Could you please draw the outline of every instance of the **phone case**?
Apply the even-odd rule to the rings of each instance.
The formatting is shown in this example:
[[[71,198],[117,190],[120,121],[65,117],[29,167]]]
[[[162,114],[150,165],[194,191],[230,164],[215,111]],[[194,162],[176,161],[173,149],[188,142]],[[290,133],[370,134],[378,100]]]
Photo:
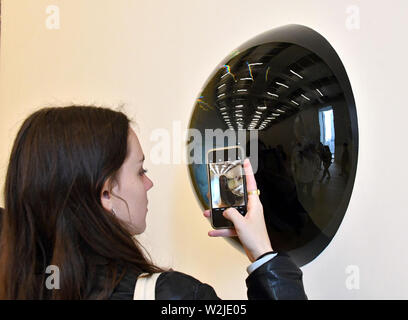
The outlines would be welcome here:
[[[208,157],[209,153],[214,151],[221,150],[226,150],[236,148],[240,148],[241,150],[241,154],[244,155],[244,151],[242,147],[240,146],[231,146],[233,147],[214,148],[207,151],[206,159],[207,161],[206,167],[207,171],[207,178],[210,194],[209,202],[210,204],[211,219],[210,219],[213,229],[232,229],[235,227],[233,226],[226,226],[218,227],[214,225],[212,207],[211,191],[210,182],[210,173],[208,167]],[[243,174],[243,185],[244,189],[245,207],[247,207],[247,196],[246,181],[245,174]],[[242,171],[244,171],[243,166],[243,164],[241,164],[242,168]]]

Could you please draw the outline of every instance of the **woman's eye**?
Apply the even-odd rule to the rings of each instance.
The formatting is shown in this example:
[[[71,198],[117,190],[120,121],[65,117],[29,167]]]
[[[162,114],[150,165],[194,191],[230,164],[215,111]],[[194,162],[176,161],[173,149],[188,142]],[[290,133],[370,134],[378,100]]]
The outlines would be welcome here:
[[[147,173],[148,170],[146,169],[142,169],[142,171],[140,173],[141,177],[142,176]]]

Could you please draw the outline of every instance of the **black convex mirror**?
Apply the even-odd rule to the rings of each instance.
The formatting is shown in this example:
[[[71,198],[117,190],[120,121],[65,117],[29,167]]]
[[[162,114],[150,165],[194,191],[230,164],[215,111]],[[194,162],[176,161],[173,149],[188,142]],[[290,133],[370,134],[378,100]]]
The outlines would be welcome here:
[[[298,25],[288,25],[264,33],[248,41],[235,50],[219,64],[207,81],[195,104],[189,127],[205,136],[205,130],[215,130],[211,145],[204,144],[204,139],[190,138],[188,142],[191,149],[201,149],[201,161],[192,161],[190,152],[189,172],[196,195],[203,209],[209,209],[207,173],[204,158],[208,149],[219,146],[228,146],[229,142],[225,142],[225,132],[234,133],[256,169],[255,177],[257,181],[269,236],[274,249],[287,251],[299,266],[303,266],[319,255],[334,237],[347,210],[355,179],[358,151],[358,127],[354,97],[344,66],[329,42],[318,33],[306,27]],[[232,240],[236,244],[240,244],[237,238]],[[256,150],[256,154],[251,154],[250,150]]]

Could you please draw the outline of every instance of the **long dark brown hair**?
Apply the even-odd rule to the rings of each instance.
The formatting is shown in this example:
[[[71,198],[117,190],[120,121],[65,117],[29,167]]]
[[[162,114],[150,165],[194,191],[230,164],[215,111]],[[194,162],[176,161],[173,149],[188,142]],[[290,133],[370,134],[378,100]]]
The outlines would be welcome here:
[[[112,187],[116,180],[116,175],[127,156],[128,148],[127,144],[130,121],[124,113],[106,108],[90,106],[45,107],[30,115],[24,122],[19,130],[13,145],[7,172],[4,192],[5,206],[0,237],[0,299],[105,299],[109,297],[118,283],[128,271],[138,274],[165,271],[155,265],[144,254],[142,246],[129,232],[125,225],[102,206],[100,197],[105,181]],[[47,290],[45,282],[47,277],[46,268],[51,265],[59,267],[59,289]],[[103,270],[104,281],[101,290],[95,295],[98,270]]]

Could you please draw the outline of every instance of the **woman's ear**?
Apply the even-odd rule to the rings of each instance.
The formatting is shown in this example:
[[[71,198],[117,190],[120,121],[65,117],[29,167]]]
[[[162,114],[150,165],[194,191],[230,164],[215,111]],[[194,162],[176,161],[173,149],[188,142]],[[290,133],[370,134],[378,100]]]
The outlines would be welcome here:
[[[102,189],[101,196],[101,203],[104,208],[111,213],[113,205],[112,204],[112,197],[108,187],[108,182],[106,182]]]

